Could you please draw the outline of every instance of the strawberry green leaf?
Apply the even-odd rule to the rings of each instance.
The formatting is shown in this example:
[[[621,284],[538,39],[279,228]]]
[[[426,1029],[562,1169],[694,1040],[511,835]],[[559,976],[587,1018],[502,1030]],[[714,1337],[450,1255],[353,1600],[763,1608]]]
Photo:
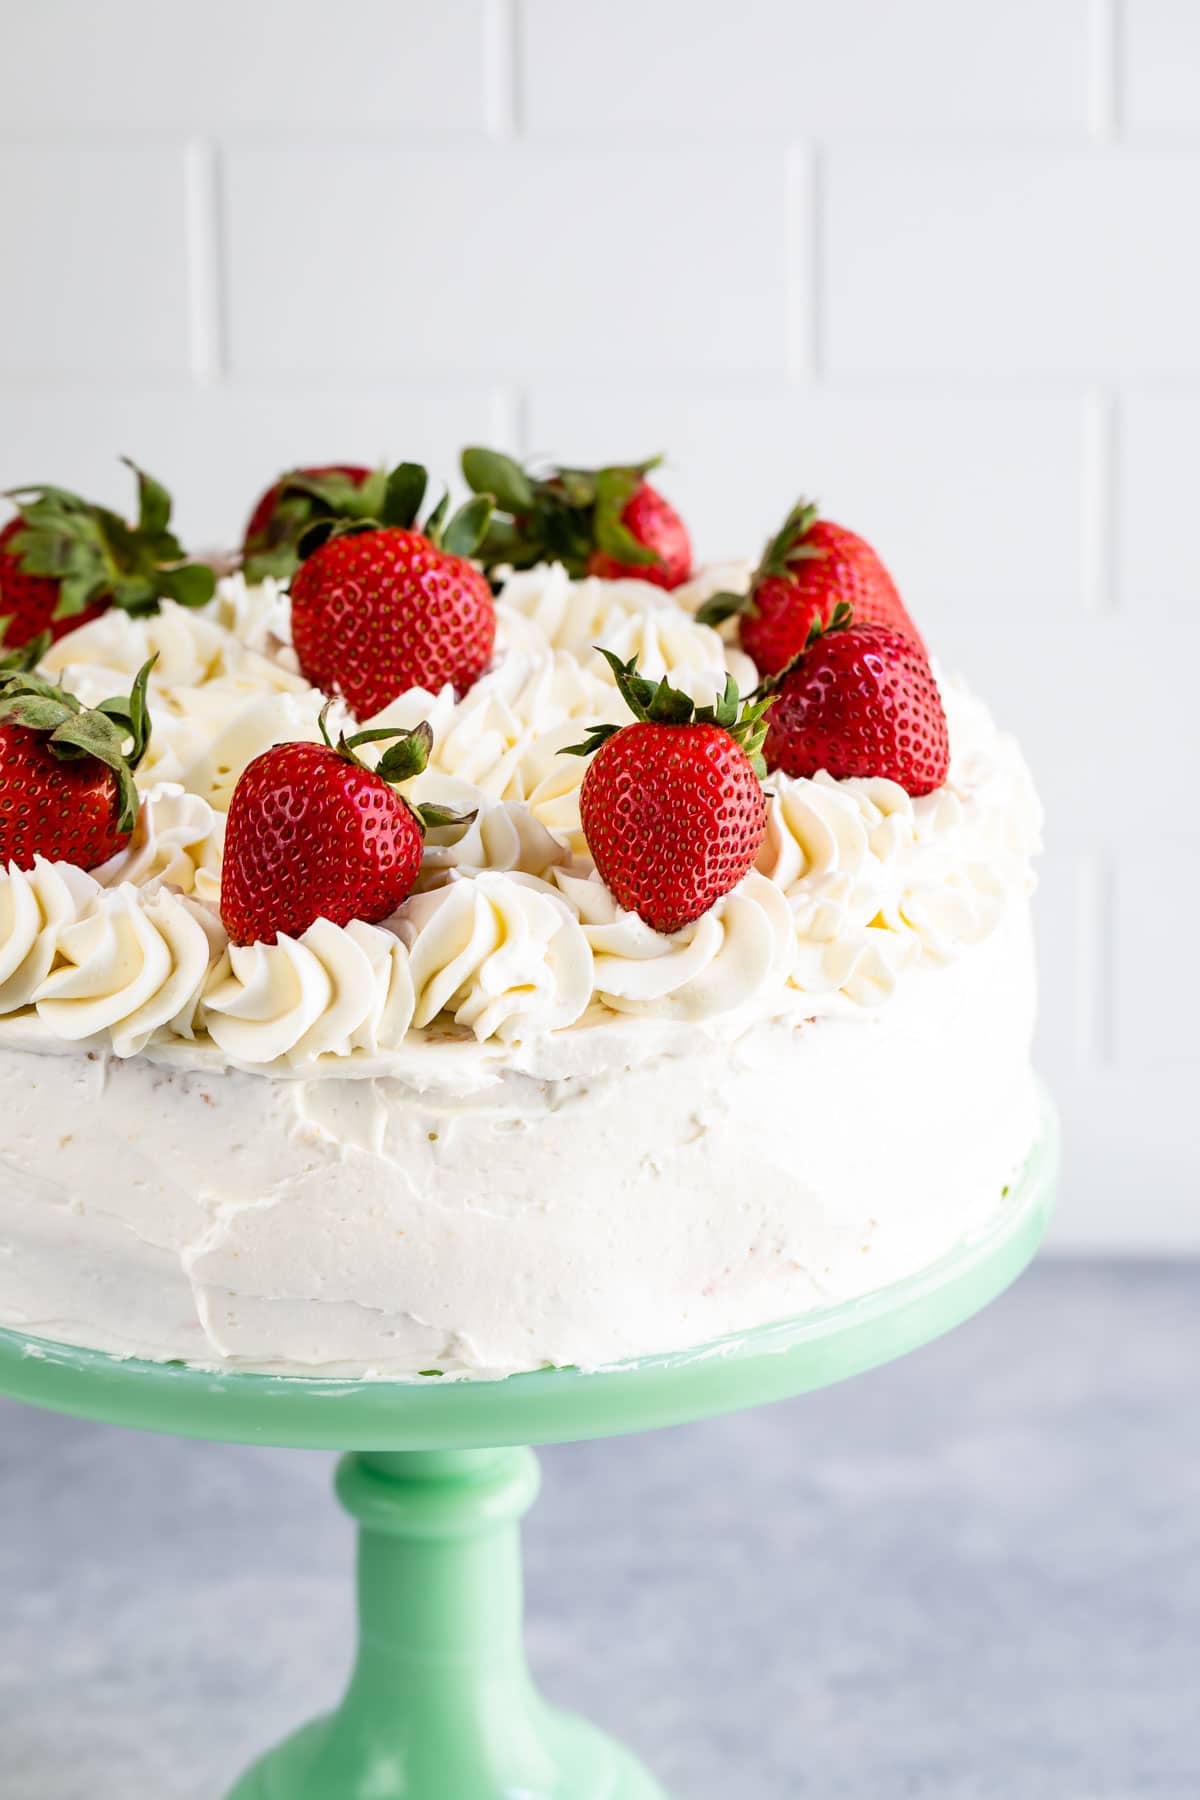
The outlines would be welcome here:
[[[158,596],[155,583],[141,576],[119,578],[112,584],[111,596],[115,604],[133,616],[146,616],[156,612],[158,605]]]
[[[414,809],[427,830],[437,830],[456,827],[468,827],[478,817],[478,809],[463,812],[435,803],[430,802],[417,805]]]
[[[31,639],[23,645],[15,648],[0,656],[0,682],[10,674],[32,672],[48,651],[53,640],[50,631],[44,631]],[[11,615],[7,618],[0,618],[0,642],[2,642],[8,625],[11,621]]]
[[[432,728],[424,722],[411,731],[395,734],[396,740],[380,759],[375,770],[386,782],[397,785],[418,775],[426,768],[433,743]]]
[[[138,532],[145,534],[163,533],[168,529],[173,504],[166,488],[126,456],[122,460],[134,474],[137,480],[139,503]]]
[[[148,681],[157,658],[157,652],[139,670],[127,697],[116,697],[102,702],[96,710],[111,719],[132,741],[125,755],[130,768],[136,769],[143,757],[149,744],[151,725],[148,702]]]
[[[583,757],[591,756],[623,728],[614,724],[597,724],[587,728],[588,736],[584,741],[563,748],[560,753]]]
[[[402,462],[388,476],[380,519],[384,525],[408,529],[412,528],[418,516],[427,488],[427,472],[421,465],[410,462]]]
[[[619,692],[636,719],[665,724],[686,723],[692,719],[694,708],[690,696],[672,687],[665,676],[656,683],[637,673],[636,657],[624,662],[611,651],[598,645],[594,646],[609,665]]]
[[[160,591],[180,605],[191,608],[202,606],[212,599],[216,584],[216,578],[212,569],[204,565],[184,564],[170,570],[159,571],[158,583]]]
[[[51,486],[18,488],[10,497],[17,500],[21,526],[10,545],[26,573],[50,577],[60,583],[54,619],[70,619],[94,603],[105,601],[135,613],[153,612],[187,566],[181,545],[169,530],[170,497],[160,483],[130,462],[138,484],[139,523],[133,527],[111,510],[91,504],[67,490]],[[183,581],[212,578],[206,575],[185,576]]]
[[[517,524],[493,516],[476,551],[487,569],[508,565],[518,569],[532,567],[542,558],[543,550],[536,538],[529,538]]]
[[[635,657],[624,663],[615,654],[601,646],[596,646],[611,668],[619,692],[637,721],[667,725],[712,724],[726,731],[744,751],[761,780],[767,772],[761,753],[767,730],[766,714],[776,698],[773,691],[753,696],[743,701],[732,675],[727,675],[723,693],[712,706],[697,707],[688,695],[673,687],[665,676],[657,684],[637,674]],[[590,726],[585,742],[570,747],[563,753],[587,756],[599,748],[622,727],[609,724]]]
[[[33,673],[19,672],[6,676],[0,684],[0,722],[10,722],[47,734],[51,750],[63,761],[75,761],[89,757],[109,768],[117,779],[118,829],[129,832],[137,818],[138,796],[132,773],[148,744],[150,726],[146,692],[153,657],[139,672],[128,697],[105,702],[96,709],[84,709],[76,697]]]
[[[658,553],[637,541],[620,518],[647,471],[657,465],[659,458],[593,470],[551,465],[544,474],[534,474],[500,452],[473,447],[463,454],[463,469],[470,486],[479,494],[491,494],[502,517],[494,519],[478,545],[477,555],[487,570],[506,565],[524,569],[540,561],[560,561],[574,579],[585,575],[591,553],[599,548],[636,567],[659,563]]]
[[[72,708],[58,699],[35,691],[28,693],[17,692],[0,697],[0,721],[14,723],[36,731],[53,732],[70,719],[78,707]]]
[[[804,540],[820,514],[816,504],[801,499],[796,502],[780,530],[766,545],[754,578],[756,582],[770,576],[788,576],[805,560],[824,557],[827,552],[819,546],[809,545]]]
[[[461,465],[464,477],[474,493],[490,495],[499,509],[512,514],[528,513],[534,506],[534,487],[524,469],[513,459],[501,453],[478,447],[470,447],[462,452]]]
[[[441,545],[450,554],[466,557],[474,555],[485,537],[492,511],[492,500],[490,494],[482,493],[476,495],[455,513],[441,534]]]
[[[642,478],[639,470],[632,468],[613,468],[599,471],[596,477],[596,496],[593,520],[593,536],[597,548],[621,562],[637,566],[658,565],[662,560],[657,551],[639,541],[622,521],[622,514],[639,487]]]
[[[430,541],[440,546],[442,538],[442,530],[449,510],[450,498],[448,490],[443,492],[440,498],[420,528]]]
[[[335,701],[326,700],[319,717],[319,725],[325,744],[350,761],[364,767],[356,752],[364,745],[391,741],[393,747],[379,760],[374,772],[390,783],[395,785],[422,772],[427,765],[434,743],[432,728],[425,720],[413,728],[380,726],[367,728],[348,736],[342,733],[334,746],[326,721]]]
[[[721,591],[709,597],[697,610],[695,617],[699,623],[716,628],[731,618],[754,611],[752,593],[740,595],[727,591]]]

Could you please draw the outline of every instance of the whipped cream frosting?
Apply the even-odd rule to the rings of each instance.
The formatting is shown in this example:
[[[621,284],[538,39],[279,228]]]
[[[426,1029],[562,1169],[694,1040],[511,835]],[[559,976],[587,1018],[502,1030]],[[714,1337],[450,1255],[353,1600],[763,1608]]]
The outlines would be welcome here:
[[[431,723],[431,761],[410,794],[476,814],[469,826],[431,831],[416,892],[381,926],[317,924],[299,940],[239,948],[228,945],[218,912],[224,818],[239,774],[258,753],[283,739],[316,739],[323,696],[298,673],[284,589],[228,577],[200,612],[171,605],[145,620],[112,611],[60,639],[43,666],[91,704],[107,697],[153,655],[151,751],[138,775],[143,804],[130,845],[91,876],[62,865],[8,873],[0,890],[0,1036],[209,1064],[215,1061],[279,1073],[406,1069],[448,1031],[535,1072],[585,1064],[599,1029],[636,1020],[732,1036],[756,1020],[851,1014],[884,1006],[915,968],[944,965],[997,930],[1008,904],[1028,893],[1040,826],[1039,804],[1018,749],[963,686],[941,676],[952,758],[946,786],[916,801],[890,781],[770,776],[768,829],[756,869],[699,921],[668,937],[618,907],[592,866],[579,824],[579,789],[588,764],[563,752],[591,723],[629,718],[598,644],[710,700],[730,673],[747,688],[754,674],[742,652],[693,615],[709,591],[746,585],[746,569],[723,567],[670,594],[639,580],[572,582],[558,565],[512,575],[499,598],[495,664],[464,697],[412,689],[366,725]],[[664,1039],[646,1034],[647,1054]]]
[[[299,674],[283,589],[226,578],[209,607],[137,620],[111,612],[60,639],[44,665],[92,704],[122,689],[151,654],[152,749],[138,773],[142,807],[129,845],[92,873],[44,861],[0,876],[0,1323],[45,1338],[207,1366],[362,1377],[493,1376],[565,1361],[586,1366],[697,1343],[869,1291],[929,1263],[1003,1210],[1038,1128],[1029,1050],[1036,987],[1027,904],[1041,813],[1020,753],[961,684],[941,676],[952,755],[946,785],[917,801],[889,781],[769,778],[768,826],[756,868],[701,919],[667,937],[619,907],[591,864],[578,819],[584,760],[561,753],[593,723],[628,717],[598,643],[710,701],[726,679],[754,680],[730,632],[698,625],[694,611],[710,592],[746,587],[745,566],[706,571],[671,595],[642,582],[571,581],[554,566],[512,576],[499,602],[495,663],[465,696],[412,690],[367,724],[431,724],[431,763],[408,792],[475,815],[469,824],[430,831],[415,892],[381,924],[317,922],[299,938],[231,946],[218,912],[225,818],[237,777],[253,757],[282,738],[318,739],[322,697]]]

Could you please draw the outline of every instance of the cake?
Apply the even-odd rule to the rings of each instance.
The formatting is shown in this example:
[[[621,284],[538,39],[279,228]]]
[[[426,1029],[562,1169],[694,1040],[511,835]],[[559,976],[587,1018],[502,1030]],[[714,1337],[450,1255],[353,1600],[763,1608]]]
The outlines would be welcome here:
[[[613,662],[714,711],[731,678],[744,695],[760,680],[737,616],[738,597],[803,570],[798,559],[661,574],[656,560],[619,564],[637,515],[627,479],[609,560],[533,559],[536,543],[495,573],[494,637],[483,672],[464,685],[409,686],[358,725],[406,733],[427,722],[428,762],[404,793],[433,808],[413,890],[386,918],[319,919],[274,941],[232,942],[221,913],[225,822],[244,771],[271,747],[356,729],[347,706],[308,680],[296,651],[287,584],[253,566],[220,579],[204,604],[79,605],[39,647],[39,675],[90,708],[130,686],[148,660],[149,743],[136,772],[138,816],[116,852],[89,869],[60,856],[29,856],[0,876],[0,1327],[122,1355],[232,1370],[355,1377],[499,1377],[548,1366],[594,1366],[695,1345],[867,1293],[929,1265],[1000,1215],[1036,1139],[1039,1110],[1029,1056],[1036,984],[1029,910],[1040,810],[1021,752],[962,683],[931,665],[948,735],[949,765],[933,791],[913,794],[887,774],[768,774],[764,829],[748,872],[677,930],[659,930],[602,880],[581,821],[580,791],[596,762],[568,752],[595,726],[631,724]]]

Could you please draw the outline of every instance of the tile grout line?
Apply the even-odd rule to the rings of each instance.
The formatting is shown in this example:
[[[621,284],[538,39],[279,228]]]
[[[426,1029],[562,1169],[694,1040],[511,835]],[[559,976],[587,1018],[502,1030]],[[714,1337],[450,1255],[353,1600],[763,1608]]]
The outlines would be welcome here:
[[[226,373],[226,312],[219,152],[215,143],[206,139],[190,140],[186,150],[186,229],[188,256],[188,294],[190,358],[193,379],[198,386],[211,386],[223,380]]]
[[[530,434],[531,411],[529,390],[527,384],[519,383],[510,387],[506,393],[507,412],[512,441],[520,458],[525,461],[531,455]]]
[[[1117,952],[1115,940],[1116,908],[1116,875],[1111,856],[1097,850],[1081,858],[1077,874],[1077,912],[1079,928],[1076,956],[1078,995],[1075,1024],[1079,1062],[1083,1069],[1111,1069],[1116,1062],[1117,1046],[1111,974]]]
[[[486,118],[489,137],[498,142],[509,141],[521,135],[522,96],[519,72],[521,35],[519,0],[486,0],[484,15],[485,47]]]
[[[824,285],[826,255],[824,162],[821,147],[813,143],[803,149],[793,145],[787,152],[785,245],[787,317],[786,321],[785,364],[789,380],[817,380],[823,375],[827,348]],[[806,202],[807,226],[803,233],[796,226],[800,198]],[[803,292],[806,320],[803,330],[797,325],[796,308]]]
[[[1095,143],[1112,143],[1122,130],[1123,100],[1122,70],[1125,38],[1124,0],[1091,0],[1087,53],[1087,109],[1089,134]]]
[[[1081,601],[1084,612],[1094,618],[1113,616],[1120,610],[1116,561],[1118,524],[1117,507],[1119,416],[1116,395],[1107,387],[1093,386],[1085,394],[1082,426],[1080,515],[1081,551]]]

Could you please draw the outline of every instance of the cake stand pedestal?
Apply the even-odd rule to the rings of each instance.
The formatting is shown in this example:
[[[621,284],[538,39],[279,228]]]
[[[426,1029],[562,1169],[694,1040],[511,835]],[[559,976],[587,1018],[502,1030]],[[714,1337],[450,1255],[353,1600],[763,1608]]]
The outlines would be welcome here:
[[[650,1357],[597,1372],[555,1369],[493,1382],[341,1382],[324,1379],[226,1374],[120,1359],[0,1332],[0,1393],[79,1416],[189,1437],[323,1449],[359,1446],[338,1467],[337,1493],[359,1525],[359,1648],[354,1670],[340,1707],[270,1752],[240,1780],[228,1800],[665,1800],[661,1789],[628,1752],[590,1726],[543,1703],[533,1686],[522,1649],[519,1520],[537,1493],[537,1466],[531,1450],[510,1446],[598,1437],[675,1424],[815,1389],[886,1362],[934,1338],[982,1308],[1016,1277],[1035,1252],[1048,1216],[1056,1167],[1056,1133],[1048,1108],[1039,1143],[1004,1206],[973,1239],[917,1275],[866,1297],[685,1352]]]

